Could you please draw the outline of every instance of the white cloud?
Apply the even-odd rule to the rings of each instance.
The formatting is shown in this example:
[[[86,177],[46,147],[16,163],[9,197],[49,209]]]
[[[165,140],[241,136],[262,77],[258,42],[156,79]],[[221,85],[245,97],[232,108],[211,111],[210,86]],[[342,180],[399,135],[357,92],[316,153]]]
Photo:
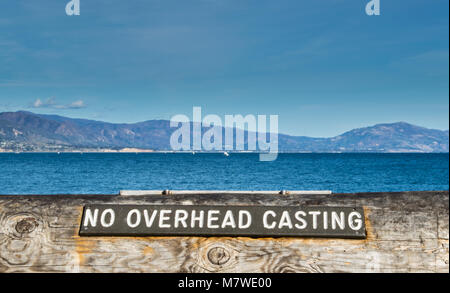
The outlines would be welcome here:
[[[85,106],[85,105],[84,101],[80,100],[73,102],[69,105],[68,104],[68,108],[73,109],[77,109],[84,108]]]
[[[43,108],[64,109],[78,109],[85,108],[86,106],[83,100],[78,100],[68,104],[60,104],[56,103],[54,98],[48,98],[47,100],[43,101],[39,98],[37,98],[33,103],[32,107],[35,108]]]
[[[33,107],[36,108],[42,107],[43,104],[41,100],[39,99],[38,99],[33,103]]]
[[[37,98],[33,104],[33,107],[36,108],[49,108],[55,106],[54,98],[49,98],[45,101],[42,101],[42,100],[38,98],[38,100]]]

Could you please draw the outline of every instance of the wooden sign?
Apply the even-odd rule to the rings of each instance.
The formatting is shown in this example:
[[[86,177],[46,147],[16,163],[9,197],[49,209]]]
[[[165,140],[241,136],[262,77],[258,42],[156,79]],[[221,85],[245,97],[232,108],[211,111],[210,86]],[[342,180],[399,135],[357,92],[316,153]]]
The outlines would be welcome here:
[[[84,209],[80,227],[80,236],[240,236],[263,237],[318,237],[341,238],[366,238],[364,212],[361,207],[319,207],[279,206],[197,206],[175,205],[166,206],[158,205],[87,205]]]

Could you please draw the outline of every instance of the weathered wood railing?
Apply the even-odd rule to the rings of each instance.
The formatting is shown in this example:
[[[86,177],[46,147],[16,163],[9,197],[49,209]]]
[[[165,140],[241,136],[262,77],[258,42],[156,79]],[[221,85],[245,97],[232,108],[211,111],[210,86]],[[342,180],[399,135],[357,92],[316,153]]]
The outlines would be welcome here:
[[[422,192],[302,195],[228,194],[190,194],[121,196],[98,195],[0,196],[0,272],[445,272],[449,273],[449,191],[435,192]],[[364,206],[367,239],[267,238],[225,237],[79,237],[79,229],[83,206],[87,204],[105,204],[110,204],[247,205],[281,205]]]

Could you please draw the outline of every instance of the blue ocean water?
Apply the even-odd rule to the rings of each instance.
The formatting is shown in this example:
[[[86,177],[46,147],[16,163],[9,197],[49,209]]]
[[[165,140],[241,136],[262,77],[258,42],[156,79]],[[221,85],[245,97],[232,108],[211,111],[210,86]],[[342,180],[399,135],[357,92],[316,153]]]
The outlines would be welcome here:
[[[115,194],[124,189],[221,190],[329,190],[335,192],[366,192],[424,190],[449,190],[449,154],[279,154],[278,159],[271,162],[260,162],[258,154],[232,154],[228,157],[221,154],[172,154],[153,153],[127,154],[123,153],[47,154],[26,153],[16,154],[1,153],[0,158],[0,194]]]

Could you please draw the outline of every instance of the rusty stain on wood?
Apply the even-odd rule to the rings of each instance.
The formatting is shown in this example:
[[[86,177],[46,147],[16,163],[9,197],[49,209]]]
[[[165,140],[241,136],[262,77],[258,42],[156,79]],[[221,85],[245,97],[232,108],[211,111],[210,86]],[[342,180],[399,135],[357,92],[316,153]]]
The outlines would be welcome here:
[[[448,191],[435,192],[374,193],[290,196],[249,195],[244,197],[237,195],[214,195],[131,196],[124,197],[112,196],[64,195],[50,196],[0,196],[0,272],[449,272],[448,210],[449,200]],[[178,204],[209,205],[285,205],[364,206],[367,239],[269,238],[227,237],[82,237],[78,235],[83,205],[92,204],[149,204],[174,205]]]
[[[372,227],[370,222],[370,218],[369,216],[371,212],[369,207],[365,206],[363,206],[365,219],[366,233],[366,237],[365,241],[367,241],[375,238],[373,234]]]
[[[152,254],[154,251],[152,247],[148,246],[143,249],[143,254],[147,255],[148,254]]]

